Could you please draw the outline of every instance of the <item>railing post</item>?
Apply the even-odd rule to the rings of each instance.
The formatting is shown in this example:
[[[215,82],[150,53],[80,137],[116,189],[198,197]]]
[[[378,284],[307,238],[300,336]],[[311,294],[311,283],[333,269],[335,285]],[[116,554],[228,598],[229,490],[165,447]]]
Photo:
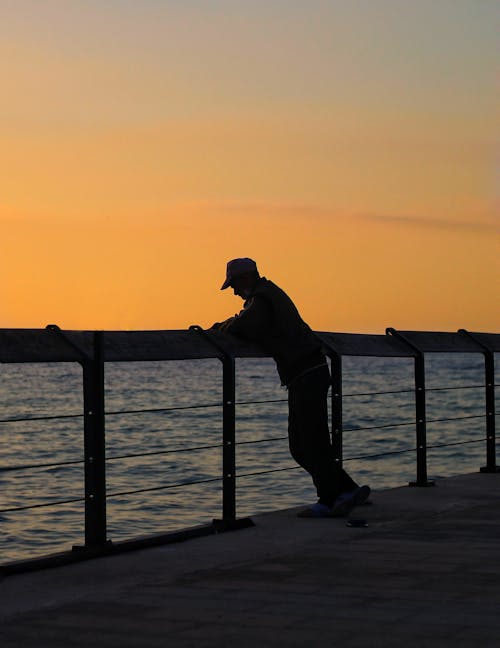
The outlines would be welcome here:
[[[387,328],[386,333],[396,337],[412,349],[415,353],[414,364],[415,404],[416,430],[416,470],[417,476],[416,481],[409,482],[409,486],[427,487],[431,486],[435,486],[435,482],[427,478],[427,449],[426,426],[426,402],[425,379],[425,359],[422,351],[402,334],[393,328]]]
[[[427,473],[427,449],[426,426],[426,403],[425,380],[425,362],[423,353],[419,352],[415,358],[414,373],[415,371],[415,404],[416,426],[417,462],[417,477],[416,481],[410,482],[409,486],[433,486],[434,482],[428,480]]]
[[[236,517],[236,474],[235,433],[235,362],[233,358],[225,354],[222,360],[223,368],[223,521],[234,521]]]
[[[83,372],[84,426],[84,482],[85,504],[85,547],[75,546],[74,550],[103,548],[107,544],[105,458],[105,427],[103,331],[97,331],[93,333],[93,351],[92,356],[78,346],[56,324],[49,324],[46,328],[54,333],[68,347],[77,353]]]
[[[193,324],[188,330],[198,333],[213,347],[220,353],[219,358],[222,362],[223,370],[223,422],[222,443],[223,447],[222,456],[222,522],[231,526],[236,521],[236,452],[235,421],[235,400],[236,396],[235,377],[235,359],[224,347],[201,327]]]
[[[102,548],[106,543],[106,492],[105,469],[105,425],[103,332],[98,330],[94,335],[93,343],[94,350],[93,357],[82,360],[83,374],[84,418],[84,454],[85,476],[85,549]]]
[[[342,386],[342,356],[329,348],[330,353],[332,381],[331,404],[332,409],[331,416],[331,428],[332,444],[334,459],[338,466],[342,468],[343,462],[343,431]]]
[[[487,434],[486,447],[487,462],[485,466],[481,467],[480,471],[484,473],[496,473],[500,472],[500,466],[496,466],[496,442],[495,419],[495,377],[494,354],[490,351],[484,351],[485,367],[485,394],[486,416],[486,430]]]
[[[473,334],[464,329],[459,329],[458,333],[468,336],[480,348],[484,358],[485,364],[485,396],[486,418],[486,466],[480,467],[480,472],[485,473],[496,473],[500,472],[500,466],[496,466],[496,440],[495,407],[495,374],[494,353]]]

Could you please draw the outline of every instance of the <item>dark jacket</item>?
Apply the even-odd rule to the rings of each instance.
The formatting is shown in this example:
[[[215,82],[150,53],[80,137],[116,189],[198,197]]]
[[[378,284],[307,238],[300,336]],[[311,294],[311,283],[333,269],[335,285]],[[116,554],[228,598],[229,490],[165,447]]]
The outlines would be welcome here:
[[[258,280],[250,298],[245,302],[243,310],[237,315],[218,325],[219,329],[258,343],[271,354],[276,362],[279,375],[283,384],[287,385],[302,373],[318,365],[326,363],[321,350],[321,343],[301,317],[292,301],[285,292],[272,282],[263,277]]]

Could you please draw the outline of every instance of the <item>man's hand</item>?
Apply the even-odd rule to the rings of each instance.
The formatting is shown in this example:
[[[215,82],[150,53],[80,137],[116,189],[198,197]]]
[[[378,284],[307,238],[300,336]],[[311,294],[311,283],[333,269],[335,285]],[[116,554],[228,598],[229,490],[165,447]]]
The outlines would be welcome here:
[[[235,319],[235,317],[232,317],[222,322],[218,322],[213,324],[210,330],[216,330],[222,332],[224,332],[228,330]]]

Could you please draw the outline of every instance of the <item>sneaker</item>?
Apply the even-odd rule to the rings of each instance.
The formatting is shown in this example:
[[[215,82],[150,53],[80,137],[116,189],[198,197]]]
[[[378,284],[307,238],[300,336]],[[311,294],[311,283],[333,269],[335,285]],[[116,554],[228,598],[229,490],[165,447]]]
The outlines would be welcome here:
[[[320,518],[331,517],[332,513],[332,508],[318,502],[297,513],[297,516],[303,518]]]
[[[355,499],[356,501],[355,506],[358,506],[362,504],[367,500],[370,495],[371,491],[370,487],[366,485],[363,485],[355,490]]]
[[[348,514],[355,507],[366,501],[370,494],[371,490],[368,486],[364,485],[364,486],[359,487],[352,491],[343,493],[337,498],[331,511],[331,517],[342,517]]]
[[[354,508],[355,504],[355,491],[343,493],[337,498],[332,508],[331,513],[332,517],[341,517],[345,516]]]

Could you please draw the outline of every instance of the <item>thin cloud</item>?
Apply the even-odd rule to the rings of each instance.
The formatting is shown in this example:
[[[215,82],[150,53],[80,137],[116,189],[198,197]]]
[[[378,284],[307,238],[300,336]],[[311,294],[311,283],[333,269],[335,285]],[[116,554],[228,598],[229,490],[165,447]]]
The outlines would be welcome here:
[[[204,200],[178,203],[175,207],[180,208],[198,208],[236,216],[244,216],[261,214],[291,218],[296,217],[337,218],[358,219],[404,226],[416,226],[424,228],[485,232],[489,233],[498,231],[499,222],[495,215],[485,213],[478,215],[477,220],[471,220],[467,221],[458,219],[450,220],[442,218],[429,218],[407,215],[395,215],[371,213],[356,213],[343,209],[314,204],[258,201],[219,201]]]
[[[288,203],[257,201],[208,201],[201,201],[185,202],[175,205],[179,207],[196,208],[215,210],[221,213],[231,214],[237,216],[246,216],[250,214],[260,214],[291,217],[313,216],[318,217],[326,217],[345,216],[349,214],[339,209],[312,204]]]
[[[451,220],[436,218],[431,219],[412,216],[395,215],[373,214],[361,214],[359,217],[366,220],[404,226],[415,226],[432,229],[459,230],[481,232],[492,233],[490,232],[498,233],[499,229],[498,223],[492,220],[467,221],[455,219]]]

